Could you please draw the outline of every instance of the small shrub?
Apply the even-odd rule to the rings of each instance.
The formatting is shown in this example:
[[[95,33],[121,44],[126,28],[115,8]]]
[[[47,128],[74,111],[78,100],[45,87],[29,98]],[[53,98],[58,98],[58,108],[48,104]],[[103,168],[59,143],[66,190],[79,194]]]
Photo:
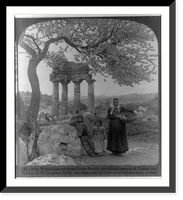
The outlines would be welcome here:
[[[127,128],[127,134],[130,136],[139,135],[143,134],[152,133],[152,134],[154,133],[156,134],[159,127],[158,124],[158,122],[148,121],[144,122],[140,120],[136,120],[135,122],[127,124],[126,126]]]

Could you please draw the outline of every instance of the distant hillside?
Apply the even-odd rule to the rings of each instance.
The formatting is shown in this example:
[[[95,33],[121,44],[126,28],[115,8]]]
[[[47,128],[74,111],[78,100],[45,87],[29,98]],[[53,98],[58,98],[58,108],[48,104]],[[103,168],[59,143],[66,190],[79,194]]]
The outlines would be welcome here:
[[[41,94],[41,100],[40,104],[41,102],[41,107],[44,108],[49,107],[47,106],[51,105],[52,101],[52,96],[50,95],[45,94]],[[30,104],[31,96],[31,92],[26,91],[28,92],[21,91],[20,93],[21,97],[24,102],[25,107],[27,110],[27,108]]]
[[[117,98],[121,100],[135,100],[133,99],[140,100],[149,100],[154,98],[159,95],[157,94],[159,93],[151,93],[143,94],[133,93],[131,94],[121,95],[109,96],[103,95],[95,96],[95,99],[110,99]],[[87,97],[83,96],[83,97],[80,98],[84,100],[86,99],[87,101]]]
[[[133,99],[140,100],[147,100],[152,99],[158,95],[158,93],[149,93],[145,94],[131,93],[133,94],[121,95],[116,98],[120,98],[122,101],[123,99],[130,100],[135,100]]]
[[[117,98],[118,98],[121,103],[129,103],[133,101],[148,101],[154,99],[156,99],[158,97],[158,93],[151,93],[143,94],[133,93],[131,94],[115,96],[104,96],[106,95],[95,96],[95,104],[97,104],[102,101],[107,102],[111,102],[112,99],[116,97]],[[30,104],[31,92],[20,92],[21,97],[27,107]],[[51,101],[52,97],[53,96],[45,94],[41,94],[41,103],[47,103],[47,105],[51,105]],[[86,105],[88,104],[88,100],[87,96],[82,96],[80,101]],[[73,97],[71,98],[69,98],[69,103],[72,104],[73,104]]]

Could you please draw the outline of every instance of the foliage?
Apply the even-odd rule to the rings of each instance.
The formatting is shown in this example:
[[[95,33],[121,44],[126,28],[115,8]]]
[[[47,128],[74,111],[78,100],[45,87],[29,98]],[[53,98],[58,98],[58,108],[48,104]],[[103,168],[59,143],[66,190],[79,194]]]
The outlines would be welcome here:
[[[73,102],[69,102],[68,105],[68,110],[69,114],[76,114],[74,113],[75,109],[75,105],[73,105]],[[84,103],[80,102],[80,104],[76,107],[78,107],[80,112],[86,112],[87,111],[87,107]],[[59,108],[62,109],[62,102],[59,103]],[[60,113],[62,112],[61,110]]]
[[[149,132],[156,134],[157,132],[157,130],[159,126],[158,127],[158,122],[153,122],[151,121],[147,122],[149,121],[144,122],[140,120],[136,120],[135,122],[127,124],[127,134],[130,136],[145,134]]]
[[[43,110],[44,109],[51,105],[52,103],[52,96],[50,95],[45,94],[41,94],[41,99],[40,106]],[[28,92],[21,91],[23,92],[20,92],[20,96],[21,96],[25,106],[26,111],[29,105],[30,105],[31,97],[31,92],[26,91]]]
[[[132,21],[121,20],[110,18],[66,18],[64,19],[52,20],[35,24],[28,28],[25,35],[24,40],[26,44],[36,51],[37,55],[40,55],[44,50],[46,45],[53,43],[57,45],[58,50],[57,51],[49,49],[44,58],[45,63],[49,66],[52,67],[58,63],[60,59],[66,59],[68,52],[73,53],[76,62],[84,62],[89,65],[93,74],[100,73],[105,77],[111,76],[114,80],[114,81],[120,85],[125,85],[132,86],[141,82],[142,81],[152,81],[151,75],[155,73],[157,65],[156,63],[157,59],[157,53],[154,46],[157,42],[155,35],[152,30],[143,24]]]

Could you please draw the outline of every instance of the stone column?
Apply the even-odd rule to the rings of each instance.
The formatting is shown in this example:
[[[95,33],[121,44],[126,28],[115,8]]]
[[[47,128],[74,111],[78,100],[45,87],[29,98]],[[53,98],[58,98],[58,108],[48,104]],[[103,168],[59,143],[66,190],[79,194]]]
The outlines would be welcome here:
[[[93,112],[95,108],[94,107],[94,82],[97,80],[91,79],[85,81],[89,82],[88,83],[88,107],[91,112]]]
[[[56,80],[51,81],[53,82],[53,86],[52,101],[52,113],[54,117],[58,118],[59,116],[59,82],[60,81]]]
[[[62,113],[63,115],[67,115],[68,113],[68,84],[71,82],[68,80],[64,80],[60,81],[62,85]]]
[[[73,81],[74,85],[74,105],[76,109],[78,105],[79,107],[80,101],[80,83],[83,81],[81,80],[76,80],[78,81]]]

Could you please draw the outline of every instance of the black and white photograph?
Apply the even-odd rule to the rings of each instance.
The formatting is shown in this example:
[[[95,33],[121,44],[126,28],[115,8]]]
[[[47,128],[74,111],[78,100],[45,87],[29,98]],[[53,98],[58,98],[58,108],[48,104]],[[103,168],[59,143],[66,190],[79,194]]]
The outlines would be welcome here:
[[[161,80],[160,74],[161,70],[161,16],[156,15],[102,16],[75,16],[39,17],[35,16],[25,17],[15,16],[15,90],[16,143],[16,177],[23,177],[44,177],[57,176],[72,177],[125,176],[156,177],[161,176],[161,92],[160,88]]]
[[[79,17],[75,16],[69,17],[39,17],[33,16],[28,18],[15,17],[15,53],[16,123],[16,176],[149,176],[160,176],[161,159],[160,154],[161,150],[160,111],[160,73],[161,67],[160,62],[161,58],[160,49],[161,37],[160,16],[129,16]]]
[[[136,193],[175,193],[176,171],[175,88],[175,2],[161,7],[154,3],[150,6],[94,6],[21,6],[8,6],[7,11],[7,52],[6,59],[7,87],[6,92],[7,102],[6,141],[1,143],[5,145],[6,159],[3,163],[6,165],[5,187],[1,192],[6,193]]]

